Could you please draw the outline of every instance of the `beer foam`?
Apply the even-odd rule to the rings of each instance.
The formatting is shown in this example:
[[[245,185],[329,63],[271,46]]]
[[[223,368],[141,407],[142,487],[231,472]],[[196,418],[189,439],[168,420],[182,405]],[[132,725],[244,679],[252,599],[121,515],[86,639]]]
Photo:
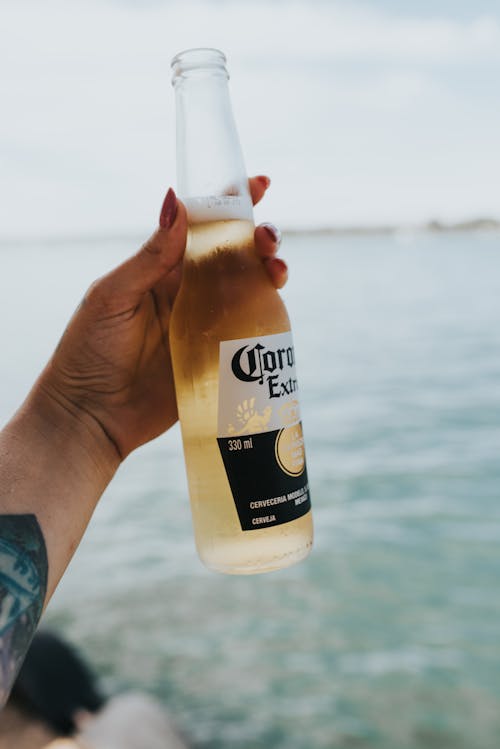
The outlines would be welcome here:
[[[220,196],[210,196],[185,198],[183,201],[186,207],[188,215],[188,219],[190,223],[202,223],[216,221],[236,219],[253,221],[253,213],[250,195],[233,196],[235,195],[222,195]]]

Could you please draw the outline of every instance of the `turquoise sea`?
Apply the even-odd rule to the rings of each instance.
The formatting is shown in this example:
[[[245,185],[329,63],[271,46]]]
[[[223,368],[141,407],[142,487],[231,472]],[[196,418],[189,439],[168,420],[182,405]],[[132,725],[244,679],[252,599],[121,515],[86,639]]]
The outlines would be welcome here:
[[[293,323],[316,533],[314,550],[307,561],[285,571],[254,577],[223,577],[204,570],[194,550],[178,428],[129,457],[110,486],[44,619],[82,647],[109,687],[141,686],[161,697],[194,746],[206,749],[499,749],[500,730],[500,234],[452,233],[366,236],[286,235],[282,250],[292,269],[285,296]],[[0,332],[2,355],[0,378],[0,418],[3,423],[20,400],[48,356],[89,282],[131,252],[141,240],[130,239],[8,243],[0,245]]]

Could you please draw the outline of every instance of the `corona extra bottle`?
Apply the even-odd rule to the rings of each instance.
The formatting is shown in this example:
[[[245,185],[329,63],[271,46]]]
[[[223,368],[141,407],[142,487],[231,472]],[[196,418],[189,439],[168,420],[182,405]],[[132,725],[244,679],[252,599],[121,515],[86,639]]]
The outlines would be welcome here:
[[[288,566],[306,557],[312,545],[312,518],[295,367],[295,356],[287,311],[255,251],[252,204],[238,136],[231,109],[225,55],[214,49],[194,49],[178,54],[172,62],[176,99],[178,192],[188,211],[189,232],[181,285],[172,314],[169,334],[197,550],[207,568],[226,573],[243,574],[271,571]]]

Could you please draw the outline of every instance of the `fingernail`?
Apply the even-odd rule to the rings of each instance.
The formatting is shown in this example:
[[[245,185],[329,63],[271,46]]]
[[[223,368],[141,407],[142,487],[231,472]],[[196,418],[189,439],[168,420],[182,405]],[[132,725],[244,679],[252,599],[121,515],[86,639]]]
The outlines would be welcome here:
[[[288,266],[286,262],[281,258],[275,257],[271,258],[269,258],[275,266],[279,266],[281,270],[282,273],[284,273],[288,274]]]
[[[268,235],[272,240],[274,242],[278,245],[281,243],[281,232],[274,225],[269,223],[264,223],[263,228],[267,231]]]
[[[270,178],[264,175],[260,175],[256,178],[265,186],[265,189],[268,189],[271,183],[271,182]]]
[[[166,229],[170,228],[173,224],[175,220],[177,212],[177,198],[173,189],[169,188],[163,203],[160,215],[159,224],[161,228]]]
[[[274,257],[269,257],[264,260],[265,264],[269,266],[269,273],[277,289],[278,288],[282,288],[287,282],[289,275],[288,267],[285,261],[280,258],[272,256]]]

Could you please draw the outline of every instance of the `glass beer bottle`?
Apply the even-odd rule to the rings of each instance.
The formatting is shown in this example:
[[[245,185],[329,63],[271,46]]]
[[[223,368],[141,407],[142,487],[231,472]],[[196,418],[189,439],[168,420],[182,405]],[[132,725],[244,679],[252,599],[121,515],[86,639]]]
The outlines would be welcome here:
[[[169,335],[197,550],[206,567],[220,572],[242,574],[265,572],[288,566],[306,557],[312,545],[312,521],[302,428],[300,418],[294,353],[287,311],[255,251],[252,201],[230,102],[225,55],[214,49],[193,49],[178,54],[172,62],[176,99],[178,192],[188,211],[189,232],[181,285],[172,313]]]

